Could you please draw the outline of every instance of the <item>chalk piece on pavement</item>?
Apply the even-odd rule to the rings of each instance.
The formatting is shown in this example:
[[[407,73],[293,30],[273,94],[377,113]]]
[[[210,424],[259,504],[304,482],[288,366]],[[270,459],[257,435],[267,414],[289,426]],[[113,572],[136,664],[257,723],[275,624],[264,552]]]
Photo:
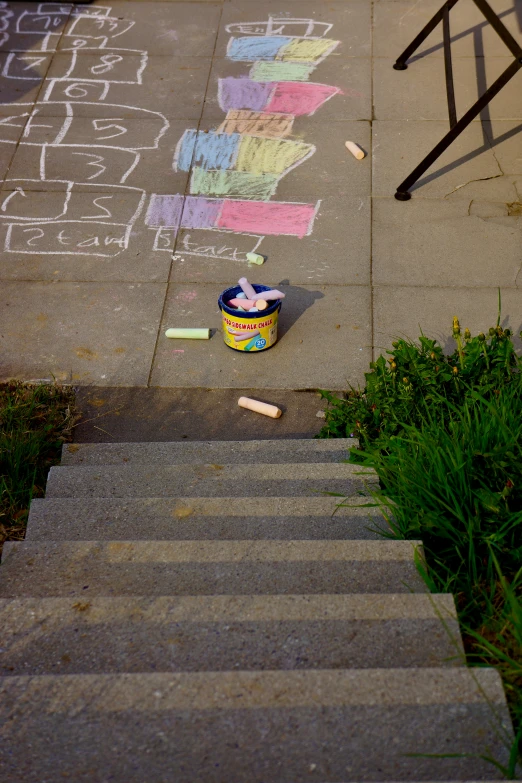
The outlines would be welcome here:
[[[264,256],[253,252],[249,252],[245,255],[249,263],[252,264],[260,265],[264,264],[265,260]]]
[[[360,146],[355,143],[351,141],[346,141],[345,146],[351,153],[356,159],[361,160],[366,156],[365,152]]]
[[[184,339],[210,339],[210,329],[206,328],[171,328],[166,330],[165,336],[169,338]]]
[[[262,414],[274,418],[279,418],[283,412],[275,406],[245,397],[240,397],[238,401],[239,406]]]

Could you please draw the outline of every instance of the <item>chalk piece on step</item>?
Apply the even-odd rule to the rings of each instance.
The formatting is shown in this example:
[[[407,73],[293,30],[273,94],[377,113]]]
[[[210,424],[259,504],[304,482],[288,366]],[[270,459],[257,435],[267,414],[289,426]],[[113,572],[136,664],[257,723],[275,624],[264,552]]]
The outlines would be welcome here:
[[[316,417],[324,419],[326,416],[325,412],[324,410],[320,410],[316,413]]]
[[[165,336],[169,338],[184,339],[210,339],[210,329],[200,328],[171,328],[166,330]]]
[[[275,406],[245,397],[240,397],[238,401],[239,406],[262,414],[274,418],[279,418],[283,412]]]
[[[254,252],[247,252],[246,257],[250,265],[251,264],[262,265],[265,261],[265,257],[262,255],[258,254]]]
[[[366,155],[365,151],[357,144],[351,141],[346,141],[345,146],[357,160],[363,160]]]
[[[252,286],[248,281],[246,277],[243,277],[238,280],[238,283],[242,290],[246,295],[248,299],[252,300],[255,299],[256,293],[255,289]]]

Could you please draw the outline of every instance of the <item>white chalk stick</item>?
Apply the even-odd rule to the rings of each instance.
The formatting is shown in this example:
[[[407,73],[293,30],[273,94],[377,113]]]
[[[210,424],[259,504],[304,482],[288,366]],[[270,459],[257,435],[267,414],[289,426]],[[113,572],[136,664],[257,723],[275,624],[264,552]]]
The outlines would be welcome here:
[[[256,291],[248,281],[246,277],[243,277],[238,280],[238,283],[242,290],[250,300],[254,299],[256,295]]]
[[[283,412],[275,406],[245,397],[240,397],[238,401],[239,406],[273,418],[279,418]]]
[[[260,293],[254,293],[254,296],[248,297],[254,301],[261,299],[266,300],[276,300],[285,298],[285,294],[276,289],[273,289],[268,291],[264,291]]]
[[[210,329],[200,328],[171,328],[166,330],[165,336],[169,338],[184,339],[210,339]]]
[[[365,152],[360,146],[355,143],[350,141],[346,141],[345,146],[351,153],[356,159],[361,160],[366,156]]]

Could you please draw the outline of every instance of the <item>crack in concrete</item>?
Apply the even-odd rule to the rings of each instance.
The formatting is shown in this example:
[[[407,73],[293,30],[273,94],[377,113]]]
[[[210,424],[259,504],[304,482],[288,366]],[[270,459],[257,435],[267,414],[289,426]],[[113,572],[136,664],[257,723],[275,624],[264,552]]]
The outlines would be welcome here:
[[[495,153],[494,146],[493,146],[490,141],[490,148],[495,161],[497,163],[499,170],[502,175],[505,175],[505,172],[504,172],[500,163]]]
[[[518,283],[518,279],[522,271],[522,264],[521,264],[515,275],[514,285],[518,290],[519,286]]]
[[[474,182],[485,181],[502,177],[505,175],[501,173],[499,174],[470,180],[457,186],[443,197],[446,198],[450,195],[464,187]]]

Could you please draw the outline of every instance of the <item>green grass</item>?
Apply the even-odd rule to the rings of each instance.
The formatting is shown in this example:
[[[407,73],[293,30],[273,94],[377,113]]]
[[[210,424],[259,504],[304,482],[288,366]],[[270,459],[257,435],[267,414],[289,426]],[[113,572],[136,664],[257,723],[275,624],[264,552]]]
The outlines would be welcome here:
[[[423,540],[428,568],[423,574],[432,592],[452,592],[455,597],[469,664],[494,666],[501,672],[517,736],[509,768],[502,772],[513,778],[516,761],[522,761],[522,506],[522,361],[516,356],[510,333],[498,325],[472,339],[467,329],[462,340],[458,320],[454,318],[453,333],[458,347],[451,356],[444,356],[440,347],[422,335],[418,343],[402,340],[395,342],[388,361],[383,357],[372,365],[363,390],[350,389],[343,398],[324,393],[330,404],[320,437],[344,437],[353,433],[360,440],[360,448],[351,452],[351,460],[376,471],[381,485],[374,497],[390,524],[390,538]]]
[[[20,540],[24,538],[31,498],[43,496],[48,471],[51,466],[59,462],[62,443],[71,439],[74,412],[74,392],[72,388],[55,385],[26,384],[14,381],[0,384],[0,552],[5,540]]]

